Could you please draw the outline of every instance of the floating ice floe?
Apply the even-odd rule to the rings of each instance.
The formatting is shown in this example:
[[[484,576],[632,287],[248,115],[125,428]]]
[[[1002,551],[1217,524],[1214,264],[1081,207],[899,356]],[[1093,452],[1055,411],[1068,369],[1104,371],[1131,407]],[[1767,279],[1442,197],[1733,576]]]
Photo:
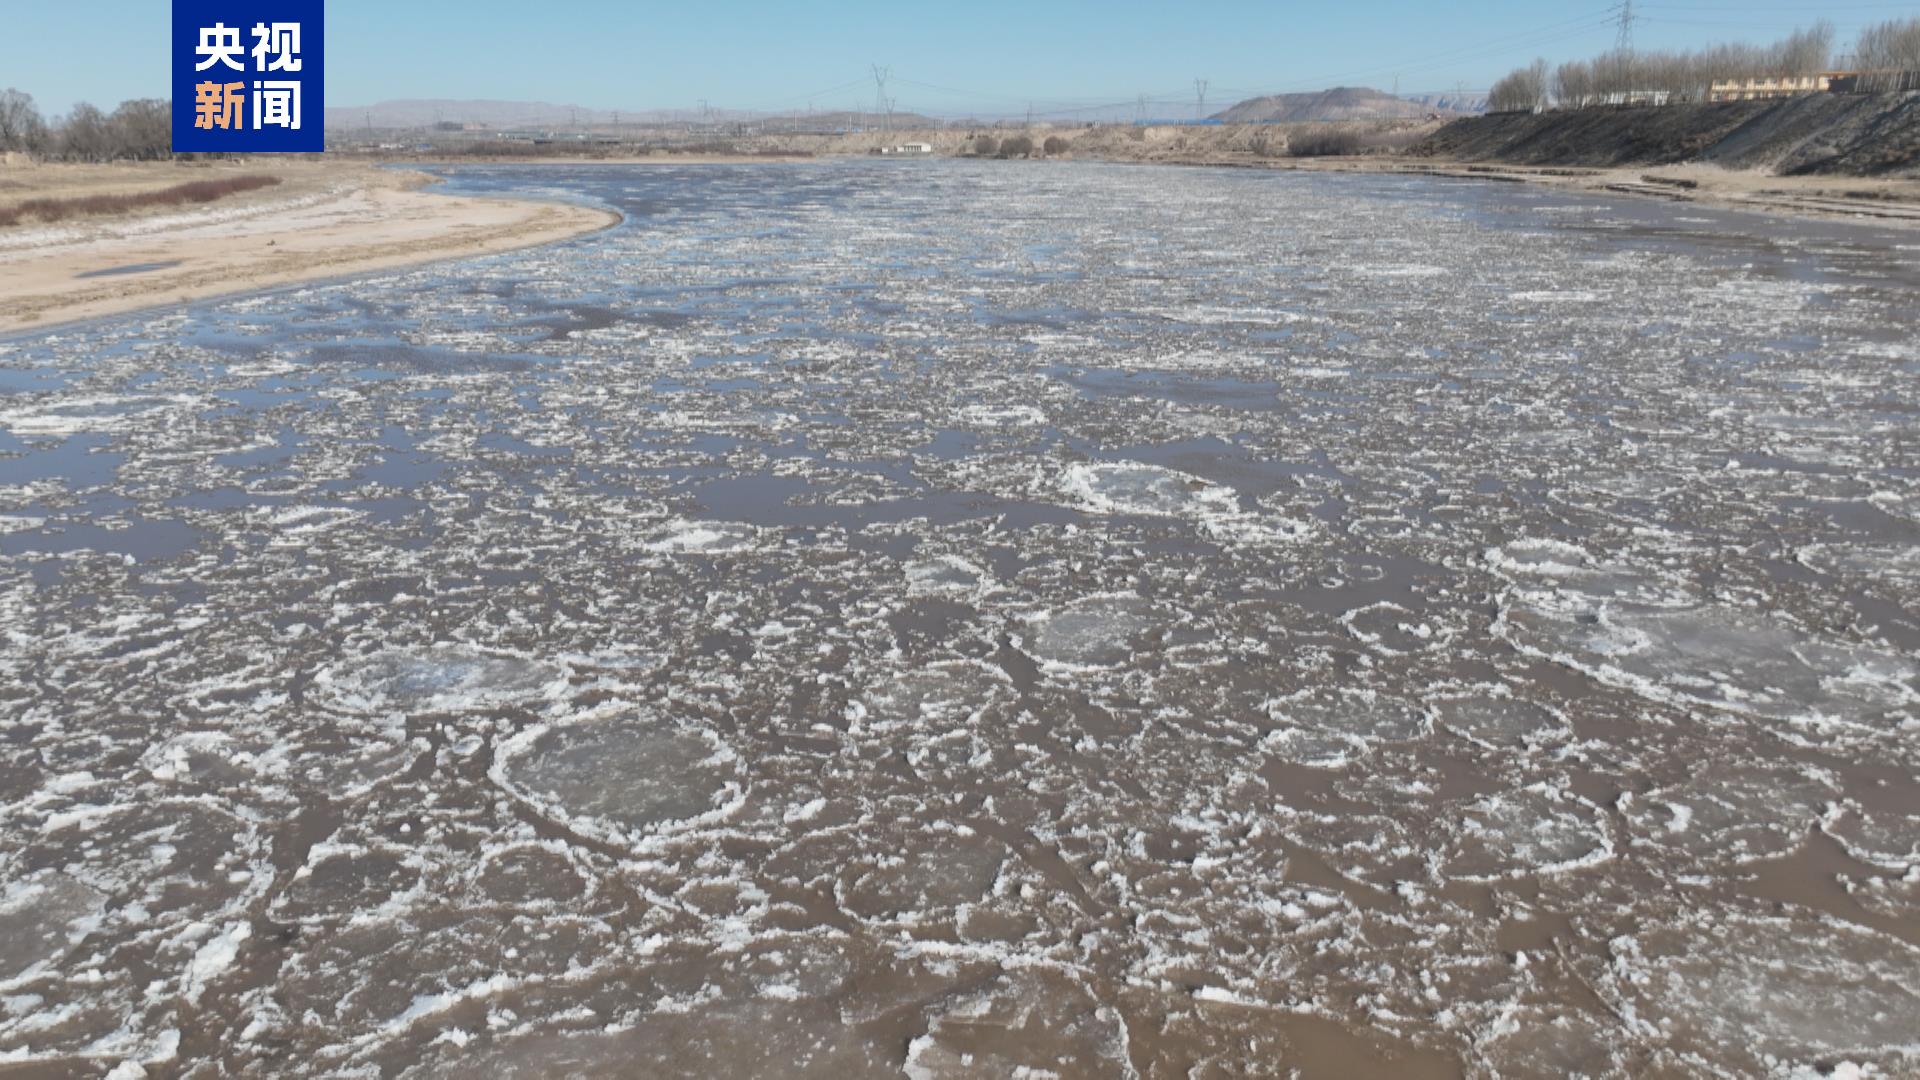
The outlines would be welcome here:
[[[1422,738],[1430,732],[1430,721],[1417,707],[1396,697],[1365,689],[1339,692],[1308,691],[1266,702],[1265,709],[1273,728],[1262,740],[1261,749],[1293,764],[1326,769],[1342,768],[1384,744],[1409,742]]]
[[[1777,619],[1732,608],[1715,606],[1680,610],[1603,606],[1587,612],[1522,612],[1505,616],[1517,646],[1662,701],[1697,703],[1795,722],[1815,729],[1836,723],[1878,730],[1888,725],[1888,713],[1919,700],[1920,664],[1872,647],[1831,645],[1811,640]]]
[[[1567,872],[1599,864],[1612,857],[1614,845],[1604,814],[1589,802],[1563,790],[1542,784],[1481,799],[1463,810],[1459,832],[1442,859],[1445,877],[1479,881],[1490,881]]]
[[[939,733],[962,729],[975,722],[988,706],[1006,695],[1011,681],[999,668],[977,661],[946,661],[901,672],[870,690],[854,708],[849,727],[853,733],[885,734],[902,729],[921,729]]]
[[[490,775],[495,783],[545,816],[583,836],[627,847],[640,846],[648,837],[723,819],[738,804],[743,790],[735,754],[716,736],[637,709],[604,707],[588,718],[530,727],[498,745]]]
[[[900,850],[858,858],[843,870],[836,892],[841,909],[859,918],[917,923],[924,920],[945,923],[954,907],[980,902],[994,883],[1007,856],[1004,846],[977,833],[927,832]]]
[[[0,885],[0,990],[27,980],[67,953],[98,926],[108,898],[101,892],[57,870],[43,869]]]
[[[1060,489],[1085,509],[1097,513],[1179,517],[1193,520],[1238,513],[1238,496],[1233,490],[1175,470],[1139,463],[1078,463],[1068,466],[1060,478]]]
[[[1072,1076],[1138,1077],[1127,1048],[1128,1028],[1118,1011],[1095,1001],[1069,977],[1039,969],[1005,973],[983,987],[954,994],[929,1006],[926,1033],[909,1042],[904,1072],[912,1080],[955,1080],[986,1075],[1019,1077]]]
[[[990,579],[986,571],[966,560],[954,555],[944,555],[910,563],[905,568],[910,593],[917,595],[964,595],[983,591]]]
[[[1436,726],[1442,727],[1474,742],[1489,746],[1508,748],[1535,745],[1565,737],[1570,732],[1563,718],[1539,704],[1517,697],[1503,686],[1483,693],[1453,694],[1432,699],[1428,706],[1429,715]]]
[[[159,414],[181,410],[203,403],[203,399],[187,395],[101,395],[97,396],[56,396],[11,409],[0,409],[0,427],[22,437],[66,436],[85,433],[114,433],[155,420]]]
[[[1677,852],[1696,859],[1740,863],[1783,855],[1797,849],[1829,813],[1837,792],[1819,778],[1788,770],[1710,763],[1679,784],[1623,799],[1621,810],[1635,846]]]
[[[762,530],[741,523],[681,520],[670,523],[641,544],[644,550],[661,554],[714,555],[734,554],[752,549],[759,544]]]
[[[333,664],[316,675],[313,683],[325,701],[333,707],[359,713],[472,711],[516,704],[533,704],[558,697],[567,690],[567,673],[562,666],[537,659],[463,645],[439,645],[415,649],[390,649]]]
[[[1162,624],[1149,602],[1131,592],[1091,596],[1058,610],[1035,616],[1027,651],[1049,669],[1061,672],[1093,670],[1117,666],[1133,655],[1136,639]]]
[[[1849,1056],[1911,1063],[1920,1046],[1913,1019],[1920,1011],[1920,950],[1885,935],[1808,913],[1790,919],[1709,910],[1695,913],[1615,939],[1605,989],[1643,1037],[1734,1072],[1755,1072]]]
[[[1046,422],[1046,414],[1037,407],[1029,405],[991,405],[977,404],[961,408],[959,415],[963,422],[976,427],[992,429],[1030,427],[1040,426]]]
[[[1215,539],[1248,542],[1294,541],[1310,532],[1307,523],[1260,510],[1243,510],[1236,490],[1186,473],[1149,464],[1095,462],[1070,464],[1059,477],[1058,488],[1075,506],[1087,513],[1171,518],[1190,523]]]

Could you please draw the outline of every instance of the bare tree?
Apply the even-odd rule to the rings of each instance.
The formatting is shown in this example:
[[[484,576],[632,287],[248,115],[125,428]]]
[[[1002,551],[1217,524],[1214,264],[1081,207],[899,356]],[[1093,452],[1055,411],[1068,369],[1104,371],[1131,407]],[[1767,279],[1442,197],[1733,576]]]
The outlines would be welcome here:
[[[163,99],[134,99],[122,103],[108,119],[111,152],[113,157],[140,160],[158,160],[171,155],[171,120],[169,102]]]
[[[82,102],[75,105],[60,125],[57,142],[57,155],[67,160],[92,162],[110,160],[112,156],[112,140],[106,116],[96,106]]]
[[[1494,84],[1489,93],[1489,109],[1496,112],[1539,111],[1546,107],[1548,99],[1548,65],[1546,60],[1540,59],[1527,67],[1517,69]]]
[[[46,127],[31,95],[13,88],[0,91],[0,151],[34,152],[40,149],[46,139]]]
[[[1594,70],[1591,63],[1584,61],[1569,61],[1558,66],[1554,75],[1552,93],[1558,104],[1564,108],[1582,108],[1591,102],[1594,91]]]
[[[1892,20],[1867,27],[1861,33],[1855,49],[1855,65],[1863,74],[1863,89],[1891,89],[1902,84],[1899,77],[1900,73],[1920,72],[1920,17],[1901,20]]]
[[[1797,30],[1775,46],[1774,75],[1800,77],[1815,75],[1830,69],[1835,29],[1831,22],[1822,19],[1809,28]]]

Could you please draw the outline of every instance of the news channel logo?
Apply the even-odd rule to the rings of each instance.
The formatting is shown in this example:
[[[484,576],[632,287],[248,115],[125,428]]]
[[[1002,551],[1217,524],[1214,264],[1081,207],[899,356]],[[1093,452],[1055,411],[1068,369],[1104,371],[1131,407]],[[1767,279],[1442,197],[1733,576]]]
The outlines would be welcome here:
[[[172,147],[175,152],[285,153],[324,151],[323,0],[174,0],[172,7]]]

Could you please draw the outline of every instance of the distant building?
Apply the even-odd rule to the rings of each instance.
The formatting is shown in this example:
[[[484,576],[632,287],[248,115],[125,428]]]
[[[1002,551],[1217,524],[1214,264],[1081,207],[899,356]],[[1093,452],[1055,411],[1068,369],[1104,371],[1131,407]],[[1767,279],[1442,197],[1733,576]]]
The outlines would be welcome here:
[[[1670,92],[1665,90],[1631,90],[1629,91],[1616,91],[1594,98],[1593,103],[1602,105],[1625,106],[1663,106],[1669,103],[1672,96]]]
[[[930,144],[922,142],[913,142],[875,148],[874,153],[884,155],[931,155],[934,151],[934,147]]]
[[[1834,81],[1853,74],[1848,72],[1827,72],[1816,75],[1768,77],[1724,80],[1716,80],[1710,86],[1708,100],[1714,102],[1775,99],[1828,92]]]

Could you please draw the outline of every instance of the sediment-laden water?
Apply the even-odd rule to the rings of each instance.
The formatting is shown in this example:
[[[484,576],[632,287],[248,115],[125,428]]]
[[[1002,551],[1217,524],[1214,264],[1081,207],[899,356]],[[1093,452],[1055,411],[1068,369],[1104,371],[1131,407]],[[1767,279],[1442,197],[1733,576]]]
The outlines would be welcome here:
[[[1031,163],[886,162],[742,167],[459,168],[454,188],[596,201],[628,214],[617,229],[549,248],[186,307],[0,343],[0,1059],[191,1075],[1005,1075],[1476,1074],[1814,1074],[1850,1064],[1902,1074],[1920,1061],[1920,237],[1449,181]]]

